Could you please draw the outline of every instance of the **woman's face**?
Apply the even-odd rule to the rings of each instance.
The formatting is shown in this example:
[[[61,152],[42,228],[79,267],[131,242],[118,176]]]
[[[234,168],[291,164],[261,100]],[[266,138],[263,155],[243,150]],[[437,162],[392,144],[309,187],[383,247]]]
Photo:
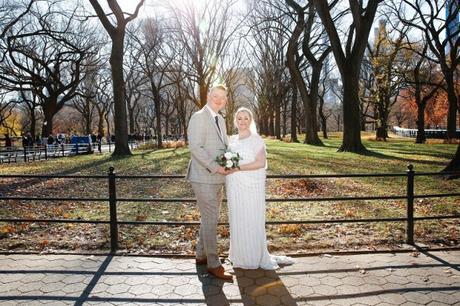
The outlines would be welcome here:
[[[244,131],[249,130],[251,119],[250,115],[245,111],[240,111],[236,116],[236,122],[239,133],[240,132]]]

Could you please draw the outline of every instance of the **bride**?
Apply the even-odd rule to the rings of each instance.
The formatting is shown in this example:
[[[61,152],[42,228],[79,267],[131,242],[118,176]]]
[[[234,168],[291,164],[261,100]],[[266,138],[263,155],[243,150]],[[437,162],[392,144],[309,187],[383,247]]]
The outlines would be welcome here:
[[[264,141],[257,133],[252,113],[248,108],[239,108],[235,114],[235,124],[239,133],[230,137],[229,149],[240,154],[241,158],[238,170],[226,176],[226,189],[229,213],[230,235],[230,245],[229,258],[234,268],[253,269],[261,268],[268,270],[273,270],[279,268],[279,264],[292,264],[294,259],[284,256],[271,255],[268,251],[265,227],[265,183],[266,153]]]

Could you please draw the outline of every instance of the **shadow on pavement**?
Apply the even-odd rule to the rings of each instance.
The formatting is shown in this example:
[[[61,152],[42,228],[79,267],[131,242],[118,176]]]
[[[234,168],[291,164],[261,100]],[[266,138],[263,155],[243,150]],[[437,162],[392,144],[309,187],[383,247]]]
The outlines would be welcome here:
[[[245,306],[252,305],[297,305],[296,300],[291,295],[275,271],[259,269],[254,270],[238,269],[234,269],[236,278],[241,296],[242,302]]]

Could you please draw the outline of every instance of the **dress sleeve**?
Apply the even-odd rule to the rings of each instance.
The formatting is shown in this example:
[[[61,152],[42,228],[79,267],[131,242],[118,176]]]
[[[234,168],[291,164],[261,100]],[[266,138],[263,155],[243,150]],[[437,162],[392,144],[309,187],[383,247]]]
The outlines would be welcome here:
[[[256,155],[263,149],[265,152],[266,150],[265,142],[260,135],[255,135],[254,137],[253,146],[254,154]]]

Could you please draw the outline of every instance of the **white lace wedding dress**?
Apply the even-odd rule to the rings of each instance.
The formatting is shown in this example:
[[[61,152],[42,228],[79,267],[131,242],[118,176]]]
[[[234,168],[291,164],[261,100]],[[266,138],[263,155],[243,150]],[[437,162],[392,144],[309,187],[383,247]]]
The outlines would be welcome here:
[[[226,177],[226,190],[228,202],[230,233],[230,245],[229,258],[234,268],[253,269],[261,268],[268,270],[273,270],[279,268],[279,264],[292,264],[294,259],[284,256],[278,256],[269,254],[267,247],[267,243],[265,225],[265,181],[266,177],[265,168],[251,171],[238,171]],[[239,165],[242,165],[253,162],[257,153],[261,150],[265,150],[265,145],[263,140],[258,134],[252,134],[248,137],[240,140],[237,134],[230,137],[229,149],[234,152],[238,152],[242,158]]]

